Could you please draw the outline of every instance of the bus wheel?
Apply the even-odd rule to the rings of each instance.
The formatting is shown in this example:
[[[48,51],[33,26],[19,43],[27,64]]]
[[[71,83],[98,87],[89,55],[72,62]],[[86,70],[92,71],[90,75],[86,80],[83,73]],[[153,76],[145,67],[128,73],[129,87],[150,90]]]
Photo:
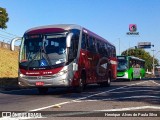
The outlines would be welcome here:
[[[111,75],[109,75],[107,79],[106,86],[109,87],[111,83]]]
[[[43,87],[45,88],[41,87],[39,88],[38,89],[39,93],[42,94],[46,94],[48,92],[48,88]]]
[[[140,80],[142,79],[142,75],[140,73],[140,77],[137,79]]]
[[[102,87],[109,87],[111,83],[111,76],[108,76],[107,81],[99,83],[98,84]]]

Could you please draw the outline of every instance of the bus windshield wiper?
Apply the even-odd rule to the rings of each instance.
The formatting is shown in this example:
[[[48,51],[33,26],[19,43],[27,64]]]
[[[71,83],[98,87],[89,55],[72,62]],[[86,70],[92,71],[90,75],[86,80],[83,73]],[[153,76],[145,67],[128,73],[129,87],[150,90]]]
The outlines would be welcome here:
[[[50,68],[52,68],[52,64],[48,55],[44,49],[42,50],[41,51],[42,54],[43,52],[46,57],[47,62]]]
[[[27,68],[28,71],[31,64],[35,59],[40,52],[41,50],[40,48],[39,51],[34,55],[33,59],[30,59],[32,60],[28,63]]]
[[[45,47],[45,38],[44,36],[43,42],[42,46],[43,45],[41,49],[41,53],[44,53],[46,57],[49,67],[52,68],[52,64],[48,55],[46,52],[44,45]]]

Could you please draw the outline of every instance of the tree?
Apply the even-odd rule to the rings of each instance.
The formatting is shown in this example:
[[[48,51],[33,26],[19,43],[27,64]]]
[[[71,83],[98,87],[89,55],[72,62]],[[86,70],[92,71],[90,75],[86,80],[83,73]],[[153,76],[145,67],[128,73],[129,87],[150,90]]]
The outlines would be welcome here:
[[[146,50],[140,49],[129,49],[124,51],[123,50],[122,55],[134,56],[145,60],[145,69],[152,70],[153,66],[152,67],[153,61],[153,57],[149,54],[151,53],[144,51]],[[155,58],[154,61],[154,63],[158,65],[158,61],[159,63],[158,59]]]
[[[7,23],[9,21],[8,14],[5,8],[0,7],[0,28],[4,29],[7,28],[6,22]]]

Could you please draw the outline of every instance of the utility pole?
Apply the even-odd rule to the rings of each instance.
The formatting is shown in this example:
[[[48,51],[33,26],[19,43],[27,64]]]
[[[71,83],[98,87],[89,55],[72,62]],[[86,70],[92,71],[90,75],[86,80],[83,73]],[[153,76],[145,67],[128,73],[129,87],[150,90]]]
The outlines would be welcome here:
[[[153,69],[152,72],[154,76],[155,74],[154,69],[155,71],[154,59],[155,55],[154,57],[154,51],[156,50],[152,50],[153,52],[153,63],[152,61],[153,65]]]
[[[119,55],[121,55],[120,48],[120,38],[118,38],[119,42]]]

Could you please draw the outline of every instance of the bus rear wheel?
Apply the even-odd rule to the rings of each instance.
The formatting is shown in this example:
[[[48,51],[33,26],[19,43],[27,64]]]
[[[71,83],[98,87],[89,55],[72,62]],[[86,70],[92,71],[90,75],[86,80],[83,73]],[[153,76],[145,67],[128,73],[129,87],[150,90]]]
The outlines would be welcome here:
[[[109,87],[111,83],[111,76],[109,75],[107,79],[107,81],[99,83],[97,84],[100,84],[101,87]]]
[[[109,87],[111,83],[111,75],[109,75],[107,79],[106,86]]]
[[[38,90],[40,94],[46,94],[48,92],[48,88],[43,87],[39,87]]]

